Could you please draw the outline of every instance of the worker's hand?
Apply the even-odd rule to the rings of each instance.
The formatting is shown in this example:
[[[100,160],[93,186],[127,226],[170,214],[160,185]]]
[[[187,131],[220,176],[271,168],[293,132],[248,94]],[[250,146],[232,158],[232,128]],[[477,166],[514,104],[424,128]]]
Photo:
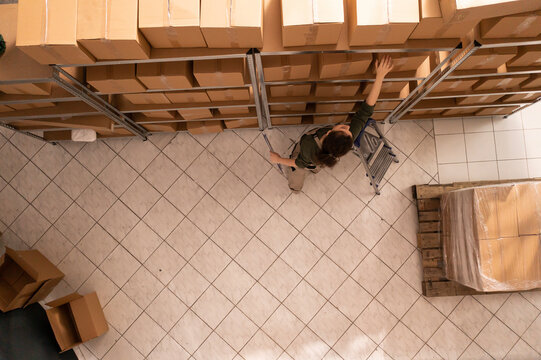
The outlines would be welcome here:
[[[279,163],[280,159],[281,161],[281,156],[277,153],[270,151],[270,161],[273,163]]]
[[[380,59],[376,59],[375,65],[376,73],[378,76],[385,77],[393,68],[393,62],[391,57],[387,55],[385,55]]]

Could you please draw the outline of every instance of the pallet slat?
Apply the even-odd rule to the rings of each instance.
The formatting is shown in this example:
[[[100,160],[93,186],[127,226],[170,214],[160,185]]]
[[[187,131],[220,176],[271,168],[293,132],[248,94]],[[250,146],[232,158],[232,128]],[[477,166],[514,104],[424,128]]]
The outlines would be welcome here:
[[[425,211],[438,210],[440,207],[440,200],[435,198],[431,199],[425,199],[417,200],[417,203],[418,211]]]
[[[441,247],[440,234],[438,233],[418,233],[417,236],[418,247],[421,249],[433,248],[437,248]]]
[[[419,231],[423,233],[440,232],[440,226],[441,226],[439,221],[434,221],[432,222],[420,222],[419,225]]]
[[[418,215],[419,217],[419,222],[435,221],[439,221],[440,219],[440,215],[439,211],[419,211]]]

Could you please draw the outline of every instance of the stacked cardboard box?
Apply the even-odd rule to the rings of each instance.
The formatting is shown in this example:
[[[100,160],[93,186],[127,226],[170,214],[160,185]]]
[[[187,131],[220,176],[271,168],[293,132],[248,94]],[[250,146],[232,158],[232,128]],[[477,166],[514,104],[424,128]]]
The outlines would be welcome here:
[[[507,103],[517,102],[526,101],[533,101],[537,99],[537,98],[541,96],[541,93],[537,92],[539,93],[531,92],[533,93],[525,93],[510,95],[508,95],[503,98],[502,97],[502,102]]]
[[[355,96],[359,90],[360,87],[360,83],[351,83],[329,84],[319,83],[316,85],[315,96],[320,97],[348,97]]]
[[[171,111],[149,111],[147,112],[142,112],[142,114],[146,116],[146,117],[160,119],[175,119],[175,112]]]
[[[311,84],[304,84],[302,85],[286,85],[270,86],[270,93],[271,97],[288,97],[309,96],[311,89]]]
[[[492,18],[481,21],[480,26],[481,38],[518,38],[537,37],[541,32],[541,12],[536,11],[532,12],[511,15],[503,17]]]
[[[154,132],[176,132],[178,129],[178,123],[174,122],[158,122],[160,123],[142,124],[139,125],[143,126],[147,131]]]
[[[508,66],[541,66],[541,45],[534,45],[532,46],[526,46],[520,47],[518,52],[516,56],[508,62]]]
[[[272,111],[287,112],[295,112],[293,111],[301,112],[306,110],[307,103],[294,103],[292,104],[282,104],[270,105],[270,110]]]
[[[355,105],[355,103],[317,103],[315,109],[316,113],[337,113],[350,112],[354,109]]]
[[[168,98],[166,97],[164,93],[138,93],[134,94],[125,94],[121,96],[133,104],[169,104],[170,102]]]
[[[104,94],[125,93],[144,92],[146,89],[140,81],[136,77],[135,64],[128,64],[124,65],[115,65],[97,66],[89,67],[87,70],[87,82],[100,92]]]
[[[221,86],[244,86],[244,59],[240,58],[232,58],[234,59],[211,60],[200,60],[194,61],[193,70],[194,75],[200,86],[204,87]]]
[[[249,119],[228,120],[224,120],[225,126],[225,127],[229,129],[244,128],[256,128],[259,126],[258,121],[256,118],[251,118]]]
[[[271,121],[272,125],[297,125],[302,123],[302,117],[300,116],[290,116],[286,117],[271,117]]]
[[[460,70],[491,69],[496,69],[507,62],[513,58],[517,55],[517,47],[510,47],[508,48],[499,48],[479,49],[465,60],[458,68]]]
[[[399,81],[384,81],[382,85],[380,93],[384,93],[389,94],[394,93],[405,94],[407,97],[407,92],[409,92],[409,85],[407,82]],[[363,90],[362,94],[368,95],[371,90],[373,86],[373,83],[367,83],[366,87]]]
[[[456,80],[447,80],[440,83],[434,88],[433,93],[455,92],[466,91],[471,91],[473,85],[477,83],[480,79],[458,79]]]
[[[185,120],[208,119],[213,117],[211,110],[206,108],[198,108],[194,109],[179,109],[177,110],[184,120]]]
[[[250,91],[247,89],[241,88],[243,89],[236,89],[214,90],[207,90],[207,94],[211,101],[215,102],[232,101],[245,101],[250,100]]]
[[[500,99],[504,95],[485,95],[483,96],[474,96],[457,98],[456,103],[460,105],[479,104],[485,103],[488,104],[492,103]]]
[[[222,108],[218,108],[218,112],[223,115],[228,115],[243,114],[247,114],[251,111],[250,110],[248,107],[226,107]]]
[[[520,87],[524,89],[541,88],[541,77],[539,74],[536,74],[532,75],[525,81],[521,83],[520,82]]]
[[[199,134],[216,133],[223,132],[224,126],[222,121],[190,121],[186,123],[188,131],[192,134]]]
[[[472,115],[476,112],[480,110],[480,108],[454,108],[452,109],[444,110],[441,114],[444,116],[465,115]]]
[[[263,69],[265,81],[277,81],[301,79],[309,78],[313,62],[313,55],[304,54],[289,56],[290,55],[279,56],[264,56],[262,59]]]
[[[209,97],[205,91],[191,91],[187,92],[170,92],[164,93],[171,103],[203,103],[210,102]]]
[[[181,62],[164,62],[139,64],[137,65],[136,74],[137,79],[149,89],[184,89],[193,87],[193,77],[192,62],[188,61]]]
[[[393,64],[393,72],[406,71],[417,71],[421,66],[425,62],[429,60],[429,56],[425,53],[413,52],[409,52],[407,53],[378,53],[378,60],[385,56],[391,57]]]
[[[332,53],[328,54],[322,53],[324,54],[318,54],[319,78],[322,79],[335,78],[365,74],[370,66],[372,59],[372,54],[368,53]]]
[[[506,115],[511,113],[519,107],[517,106],[507,106],[505,107],[490,107],[484,108],[480,110],[475,113],[476,116],[493,115]]]
[[[314,115],[313,118],[313,123],[316,124],[335,124],[347,121],[348,115]]]
[[[472,88],[476,91],[495,89],[508,89],[513,88],[524,82],[528,79],[527,75],[523,76],[494,76],[483,79],[476,83]]]

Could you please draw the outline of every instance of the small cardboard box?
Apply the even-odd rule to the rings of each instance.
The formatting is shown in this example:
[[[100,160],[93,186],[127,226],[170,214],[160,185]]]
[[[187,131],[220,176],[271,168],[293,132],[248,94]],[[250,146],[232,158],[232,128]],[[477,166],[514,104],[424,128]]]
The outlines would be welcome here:
[[[537,37],[541,32],[541,12],[530,12],[528,13],[517,14],[483,20],[480,24],[481,38],[518,38]]]
[[[178,128],[178,124],[175,122],[165,122],[161,123],[143,124],[139,124],[142,126],[147,130],[153,132],[176,132]]]
[[[214,90],[207,90],[207,94],[212,102],[231,101],[245,101],[250,100],[250,93],[248,89],[236,89]]]
[[[287,112],[298,111],[302,112],[306,110],[307,103],[295,103],[293,104],[282,104],[270,105],[270,111]]]
[[[294,46],[317,45],[336,44],[338,40],[344,24],[344,9],[342,1],[316,0],[281,0],[282,20],[282,43],[284,47]]]
[[[517,47],[511,47],[509,48],[499,48],[479,49],[464,61],[458,68],[460,70],[489,69],[496,69],[503,64],[515,57],[517,53]]]
[[[20,83],[16,84],[0,84],[0,91],[9,94],[37,95],[50,95],[51,87],[51,83]]]
[[[201,108],[197,109],[179,109],[177,110],[184,120],[208,119],[213,117],[211,110],[206,108]]]
[[[316,124],[335,124],[346,121],[348,117],[348,115],[314,115],[313,118],[313,123]]]
[[[315,97],[347,97],[356,95],[360,87],[360,83],[351,83],[329,84],[320,83],[316,84]]]
[[[409,90],[409,85],[407,82],[399,81],[384,81],[381,88],[381,92],[379,93],[401,93],[405,91],[405,89]],[[363,88],[362,94],[368,95],[371,90],[374,83],[368,83],[364,89]]]
[[[480,108],[455,108],[451,109],[445,110],[441,113],[444,116],[463,115],[471,115],[480,110]]]
[[[104,94],[123,93],[144,92],[146,89],[140,81],[136,77],[135,68],[135,64],[127,64],[123,65],[117,65],[95,66],[87,68],[87,82],[100,92]]]
[[[407,71],[417,71],[420,66],[429,59],[429,55],[421,53],[378,53],[376,58],[380,59],[384,56],[390,56],[393,62],[393,68],[392,72]]]
[[[210,99],[205,91],[191,91],[187,92],[172,92],[174,93],[168,92],[164,95],[169,99],[171,103],[203,103],[210,102]]]
[[[355,103],[317,103],[315,108],[315,112],[320,113],[331,113],[350,112],[354,109],[355,105]]]
[[[224,108],[218,108],[218,112],[223,115],[227,115],[244,114],[248,114],[250,111],[251,110],[247,107],[228,107]]]
[[[64,274],[37,250],[19,251],[6,247],[6,252],[0,259],[0,311],[5,312],[15,309],[21,308],[44,299],[63,278]]]
[[[390,44],[403,44],[409,37],[419,22],[419,4],[418,0],[384,0],[378,1],[348,0],[349,32],[349,46],[360,46]]]
[[[136,70],[136,77],[149,89],[184,89],[193,87],[193,74],[192,63],[189,61],[185,61],[181,62],[168,62],[154,63],[138,64]]]
[[[77,41],[93,55],[96,59],[101,60],[142,59],[148,59],[150,54],[150,46],[138,29],[138,0],[78,0],[78,7],[80,16],[77,25]]]
[[[175,113],[170,111],[152,111],[150,112],[142,112],[143,115],[150,118],[169,119],[174,119],[175,117]]]
[[[436,87],[432,92],[435,93],[453,92],[468,91],[472,91],[472,86],[478,82],[478,79],[457,79],[455,80],[449,80],[443,81],[439,84]]]
[[[374,110],[392,110],[396,108],[400,103],[400,101],[377,101],[375,106]]]
[[[372,61],[372,54],[368,53],[360,53],[356,54],[352,53],[327,53],[325,54],[318,54],[319,77],[322,79],[335,78],[365,74],[368,70]]]
[[[533,74],[525,81],[519,84],[522,89],[538,88],[541,88],[541,75],[537,74]]]
[[[263,47],[263,0],[201,0],[201,30],[209,48],[259,48]]]
[[[190,121],[186,123],[187,128],[190,133],[195,135],[199,134],[216,133],[223,132],[224,128],[223,121],[218,121],[215,120],[211,121]]]
[[[18,103],[10,104],[10,107],[15,110],[23,110],[35,108],[51,107],[55,106],[55,104],[50,102],[36,102],[34,103]]]
[[[311,84],[304,84],[302,85],[284,85],[270,86],[270,93],[271,97],[288,97],[309,96],[311,89]]]
[[[475,113],[476,116],[493,115],[505,115],[509,114],[519,107],[517,106],[507,106],[505,107],[493,107],[485,108],[480,110]]]
[[[41,120],[29,120],[29,119],[17,122],[11,122],[11,124],[19,129],[22,129],[26,127],[33,127],[50,128],[54,127],[63,128],[86,129],[91,129],[97,131],[111,131],[113,128],[113,123],[107,116],[92,115],[88,116],[76,116],[65,118],[49,118]]]
[[[541,5],[538,1],[524,0],[445,0],[440,0],[441,9],[445,22],[450,23],[460,23],[465,21],[476,20],[505,16],[520,13],[541,9]]]
[[[300,54],[298,55],[268,56],[263,56],[262,60],[264,76],[266,81],[277,81],[301,79],[305,79],[310,76],[314,55],[306,54]]]
[[[231,58],[233,59],[209,60],[197,60],[193,62],[193,73],[200,86],[204,87],[209,86],[245,86],[244,75],[244,59],[240,58]]]
[[[101,335],[108,331],[108,325],[98,298],[95,291],[84,296],[74,293],[50,302],[46,304],[52,308],[46,310],[47,317],[52,328],[58,344],[62,352],[88,341]]]
[[[136,94],[126,94],[122,95],[124,98],[133,104],[169,104],[170,102],[168,98],[162,93],[138,93]]]
[[[527,101],[531,101],[535,100],[539,97],[541,96],[541,93],[537,92],[539,93],[527,93],[517,94],[505,96],[502,100],[503,103],[509,103]]]
[[[87,64],[92,63],[96,60],[87,50],[79,46],[77,42],[77,27],[78,17],[83,16],[78,10],[78,2],[70,0],[41,1],[29,0],[20,0],[18,4],[18,21],[16,45],[25,53],[41,64]]]
[[[225,123],[225,127],[229,129],[244,128],[256,128],[259,126],[258,121],[257,119],[251,118],[249,119],[229,120],[225,120],[224,123]]]
[[[300,116],[289,116],[287,117],[271,117],[271,124],[276,126],[283,125],[297,125],[302,123],[302,117]]]
[[[426,115],[440,114],[444,111],[442,110],[412,110],[410,113],[411,116]]]
[[[476,83],[472,88],[476,91],[496,89],[509,89],[515,87],[524,82],[528,79],[527,75],[523,76],[511,76],[513,77],[505,76],[494,76],[487,78],[485,78]]]
[[[153,48],[194,48],[207,46],[202,34],[200,27],[200,0],[139,0],[139,21],[138,25],[140,30]]]
[[[439,0],[420,0],[420,21],[409,38],[412,39],[426,39],[449,38],[462,38],[476,26],[480,20],[480,18],[473,18],[467,21],[455,22],[445,22],[441,10]]]
[[[482,96],[476,96],[464,97],[456,98],[456,103],[460,105],[479,104],[489,104],[494,102],[501,98],[504,95],[484,95]]]
[[[512,59],[508,61],[507,65],[515,67],[516,66],[541,66],[541,45],[534,45],[532,46],[526,46],[520,47],[516,56]]]

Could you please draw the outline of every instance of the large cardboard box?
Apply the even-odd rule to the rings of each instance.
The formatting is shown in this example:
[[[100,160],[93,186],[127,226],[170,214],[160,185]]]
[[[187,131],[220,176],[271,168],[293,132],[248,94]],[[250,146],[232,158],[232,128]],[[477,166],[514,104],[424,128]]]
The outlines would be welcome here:
[[[541,9],[541,2],[534,0],[447,0],[440,0],[441,9],[445,22],[460,23],[465,21],[476,20],[505,16],[520,13]]]
[[[277,81],[301,79],[307,79],[310,75],[314,56],[310,54],[301,54],[297,55],[269,56],[263,56],[262,59],[263,69],[265,81]]]
[[[206,47],[206,43],[203,37],[200,27],[200,0],[139,0],[139,21],[138,25],[140,30],[153,48],[189,48]]]
[[[229,129],[244,128],[256,128],[259,126],[258,121],[256,118],[251,118],[247,119],[231,120],[226,120],[224,121],[225,125],[225,127]]]
[[[520,83],[520,87],[523,89],[537,88],[541,88],[541,75],[537,74],[534,74],[529,77],[526,81]]]
[[[206,108],[198,108],[194,109],[179,109],[177,110],[184,120],[209,119],[213,117],[211,110]]]
[[[506,115],[511,113],[519,107],[517,106],[507,106],[505,107],[491,107],[485,108],[480,110],[475,113],[476,116],[493,115]]]
[[[355,107],[355,103],[317,103],[315,107],[315,112],[320,113],[338,113],[349,112],[353,111],[354,107]]]
[[[440,82],[432,91],[434,93],[454,92],[467,91],[471,91],[473,85],[477,83],[480,79],[457,79],[455,80],[448,80]]]
[[[295,103],[291,104],[282,104],[270,105],[270,111],[287,112],[294,112],[292,111],[304,112],[306,109],[307,104],[305,103]]]
[[[16,43],[17,47],[41,64],[87,64],[92,63],[96,60],[87,50],[79,46],[77,42],[77,27],[78,17],[82,15],[78,10],[78,2],[70,0],[19,0],[18,5],[17,38]]]
[[[166,97],[164,93],[139,93],[135,94],[126,94],[121,96],[133,104],[169,104],[170,102],[168,98]]]
[[[377,101],[375,106],[374,110],[392,110],[396,108],[400,103],[400,101]]]
[[[442,110],[412,110],[410,113],[411,116],[432,115],[440,114],[444,111]]]
[[[347,121],[348,115],[314,115],[313,118],[313,123],[316,124],[335,124]]]
[[[209,60],[197,60],[193,62],[193,73],[200,86],[204,87],[209,86],[245,86],[244,75],[244,59],[240,58],[231,58],[233,59]]]
[[[207,94],[212,102],[233,101],[245,101],[250,100],[250,94],[249,90],[245,88],[237,89],[213,90],[207,90]]]
[[[218,108],[218,112],[223,115],[229,115],[248,114],[250,111],[251,110],[247,107],[225,107],[223,108]]]
[[[517,86],[527,80],[529,76],[525,75],[523,76],[495,76],[489,77],[479,80],[473,87],[474,91],[497,89],[509,89]]]
[[[50,95],[51,87],[51,83],[18,83],[14,84],[0,84],[0,91],[9,94],[39,95]]]
[[[184,89],[193,87],[193,72],[192,63],[189,61],[185,61],[181,62],[169,62],[153,63],[137,64],[136,73],[136,77],[149,89]]]
[[[311,84],[304,84],[300,85],[284,85],[270,86],[270,93],[271,97],[289,97],[294,96],[292,97],[303,96],[309,96],[311,91]]]
[[[103,94],[123,93],[144,92],[146,89],[140,81],[136,77],[135,68],[135,64],[126,64],[122,65],[94,66],[87,68],[87,83],[91,85]]]
[[[456,103],[460,105],[477,104],[489,104],[495,102],[500,99],[504,95],[485,95],[481,96],[473,96],[456,98]]]
[[[444,110],[441,114],[444,116],[465,115],[471,115],[475,113],[481,109],[479,108],[454,108],[452,109]]]
[[[320,83],[316,84],[315,95],[317,97],[344,97],[355,96],[359,90],[360,86],[360,83],[351,83],[329,84]]]
[[[149,118],[168,119],[175,119],[175,113],[171,111],[151,111],[147,112],[142,112],[142,114]]]
[[[62,279],[64,275],[61,271],[37,250],[19,251],[6,247],[6,252],[0,259],[0,311],[5,312],[26,306],[44,299]]]
[[[541,32],[541,13],[537,11],[538,12],[533,12],[518,14],[495,18],[488,19],[481,21],[480,26],[481,38],[516,38],[537,37]]]
[[[107,116],[91,115],[89,116],[76,116],[65,118],[51,118],[36,120],[28,120],[10,122],[10,125],[14,126],[19,129],[23,129],[29,127],[34,127],[47,128],[51,127],[81,129],[89,129],[97,131],[112,131],[114,123]]]
[[[527,93],[517,94],[505,96],[502,100],[502,102],[507,103],[519,102],[526,101],[533,101],[535,100],[539,97],[541,97],[541,92],[534,92],[530,93]]]
[[[405,91],[409,91],[409,85],[407,82],[399,81],[384,81],[382,85],[380,93],[387,93],[385,94],[394,93],[404,93]],[[373,83],[367,83],[365,88],[363,89],[362,94],[368,95],[371,90],[373,86]]]
[[[372,54],[368,53],[322,53],[318,55],[319,77],[322,79],[335,78],[359,75],[366,73],[372,61]]]
[[[534,45],[532,46],[523,46],[519,47],[518,53],[515,57],[508,61],[507,65],[515,67],[516,66],[541,66],[541,45]]]
[[[210,102],[209,97],[205,91],[190,91],[186,92],[168,92],[164,95],[169,99],[171,103],[201,103]]]
[[[18,103],[10,104],[10,107],[15,110],[23,110],[35,108],[51,107],[55,106],[55,103],[49,102],[36,102],[34,103]]]
[[[300,116],[289,116],[287,117],[271,117],[271,124],[276,126],[283,125],[298,125],[302,123],[302,117]]]
[[[385,120],[388,116],[391,113],[385,112],[375,112],[371,117],[372,119],[377,120]]]
[[[380,59],[384,56],[390,56],[393,62],[393,72],[406,71],[417,71],[420,66],[429,59],[429,55],[421,53],[414,53],[378,53],[376,58]]]
[[[209,48],[259,48],[263,47],[263,0],[201,0],[201,30]]]
[[[52,328],[58,344],[62,352],[88,341],[101,335],[108,331],[108,325],[96,292],[92,292],[84,296],[74,293],[50,302],[46,304],[52,308],[46,310],[47,317]]]
[[[79,12],[77,36],[78,42],[92,54],[96,59],[101,60],[138,59],[145,59],[149,58],[150,52],[150,46],[138,29],[138,0],[78,0]]]
[[[348,0],[349,40],[349,45],[354,46],[380,45],[383,44],[402,44],[407,40],[419,22],[419,5],[418,0],[384,0],[378,1]]]
[[[6,105],[0,105],[0,112],[6,112],[13,111],[14,109]]]
[[[212,120],[214,121],[190,121],[186,123],[187,128],[190,133],[195,135],[199,134],[216,133],[223,132],[224,128],[223,121],[219,121]]]
[[[335,44],[337,43],[344,24],[344,9],[342,1],[322,0],[281,0],[282,20],[282,43],[284,47],[294,46],[317,45]]]
[[[176,132],[178,129],[178,123],[176,122],[162,122],[162,123],[140,124],[142,126],[147,130],[153,132]]]
[[[465,60],[458,68],[459,70],[492,69],[497,69],[501,65],[505,63],[515,57],[517,53],[517,47],[510,47],[508,48],[499,48],[479,49]]]

